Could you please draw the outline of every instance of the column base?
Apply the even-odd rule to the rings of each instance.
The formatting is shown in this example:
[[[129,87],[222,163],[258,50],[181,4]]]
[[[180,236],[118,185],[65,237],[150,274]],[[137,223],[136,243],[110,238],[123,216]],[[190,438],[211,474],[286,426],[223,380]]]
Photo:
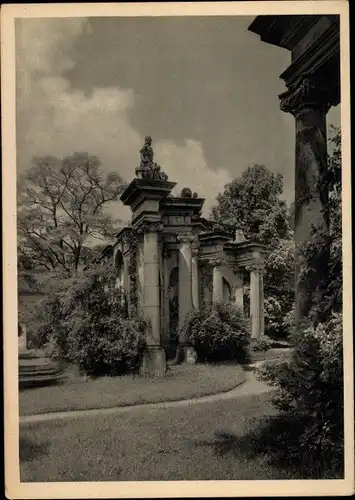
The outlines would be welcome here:
[[[179,346],[178,344],[176,358],[177,363],[181,363],[184,362],[184,363],[193,365],[196,364],[197,360],[197,355],[195,350],[192,346],[188,345],[180,344]]]
[[[165,350],[160,347],[148,347],[146,351],[144,352],[140,369],[140,374],[147,376],[161,377],[165,375],[166,371],[166,357]]]

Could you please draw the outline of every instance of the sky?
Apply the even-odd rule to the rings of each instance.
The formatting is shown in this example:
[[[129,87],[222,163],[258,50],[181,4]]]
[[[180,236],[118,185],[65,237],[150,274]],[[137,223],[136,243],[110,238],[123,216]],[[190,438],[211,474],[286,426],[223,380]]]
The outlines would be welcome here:
[[[116,171],[127,181],[133,180],[135,168],[139,165],[139,151],[147,134],[152,136],[156,161],[180,190],[187,186],[206,199],[204,215],[208,215],[217,194],[223,190],[225,184],[240,176],[249,165],[259,163],[284,176],[284,198],[290,203],[294,196],[294,118],[280,110],[278,95],[286,89],[279,76],[292,61],[287,50],[264,43],[247,29],[254,18],[243,16],[220,17],[49,18],[16,20],[17,143],[17,169],[19,174],[30,166],[33,156],[50,155],[61,157],[77,152],[87,152],[100,158],[104,172]],[[113,209],[119,218],[129,219],[129,210],[118,203]],[[328,123],[339,124],[339,110],[337,106],[328,113]]]

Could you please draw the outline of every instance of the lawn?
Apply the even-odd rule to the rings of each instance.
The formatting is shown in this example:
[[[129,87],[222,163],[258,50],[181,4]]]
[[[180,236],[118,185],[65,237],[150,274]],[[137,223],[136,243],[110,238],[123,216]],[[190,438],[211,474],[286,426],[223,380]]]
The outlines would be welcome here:
[[[182,407],[156,409],[148,408],[133,408],[130,412],[30,424],[20,428],[20,449],[21,481],[133,481],[156,480],[257,480],[298,478],[295,471],[270,465],[265,454],[268,450],[253,452],[246,436],[258,426],[258,420],[274,413],[268,394],[253,396],[245,395],[237,399],[198,404]]]
[[[69,380],[65,383],[45,387],[29,388],[20,391],[19,399],[20,415],[31,415],[51,412],[86,409],[115,407],[162,401],[170,401],[186,399],[224,392],[233,388],[244,381],[245,374],[242,368],[236,364],[208,365],[201,364],[191,365],[183,364],[171,367],[165,377],[154,379],[138,376],[105,377],[94,380],[83,381],[79,379]]]

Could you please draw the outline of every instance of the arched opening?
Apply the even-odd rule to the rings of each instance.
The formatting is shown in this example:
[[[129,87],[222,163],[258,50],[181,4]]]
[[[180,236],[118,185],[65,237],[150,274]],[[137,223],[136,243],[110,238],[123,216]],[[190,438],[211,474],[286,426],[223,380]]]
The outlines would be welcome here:
[[[168,292],[169,308],[169,336],[167,350],[167,356],[169,360],[175,356],[178,343],[179,310],[179,267],[174,267],[170,273],[169,282]]]

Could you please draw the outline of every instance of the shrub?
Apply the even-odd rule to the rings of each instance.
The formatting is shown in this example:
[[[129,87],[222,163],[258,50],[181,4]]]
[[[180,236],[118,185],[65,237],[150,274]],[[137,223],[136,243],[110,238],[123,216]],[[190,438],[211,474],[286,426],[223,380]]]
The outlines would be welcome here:
[[[267,363],[258,370],[259,377],[264,381],[278,388],[274,398],[274,403],[284,417],[290,418],[294,422],[293,433],[297,433],[297,439],[293,440],[294,445],[284,442],[289,448],[290,457],[294,459],[300,454],[307,463],[317,462],[321,464],[324,470],[330,467],[337,470],[341,469],[343,465],[343,358],[342,335],[342,316],[334,313],[332,317],[326,324],[320,324],[315,328],[309,328],[295,336],[294,341],[295,348],[289,361]]]
[[[95,375],[117,375],[136,371],[139,365],[147,324],[146,320],[136,312],[128,313],[121,291],[116,288],[116,276],[111,268],[100,267],[89,271],[72,280],[71,286],[58,286],[42,304],[42,323],[37,336],[37,344],[41,346],[47,345],[47,351],[52,358],[61,358],[79,365],[82,370],[88,374]]]
[[[230,303],[218,303],[213,305],[206,305],[202,307],[200,311],[193,310],[187,317],[179,332],[179,339],[185,338],[189,341],[196,351],[198,361],[207,362],[234,360],[241,362],[246,361],[248,357],[249,331],[245,320],[241,311]]]
[[[255,338],[251,338],[250,343],[250,347],[251,351],[256,352],[263,352],[268,350],[271,348],[273,341],[266,335],[262,335],[259,337]]]

